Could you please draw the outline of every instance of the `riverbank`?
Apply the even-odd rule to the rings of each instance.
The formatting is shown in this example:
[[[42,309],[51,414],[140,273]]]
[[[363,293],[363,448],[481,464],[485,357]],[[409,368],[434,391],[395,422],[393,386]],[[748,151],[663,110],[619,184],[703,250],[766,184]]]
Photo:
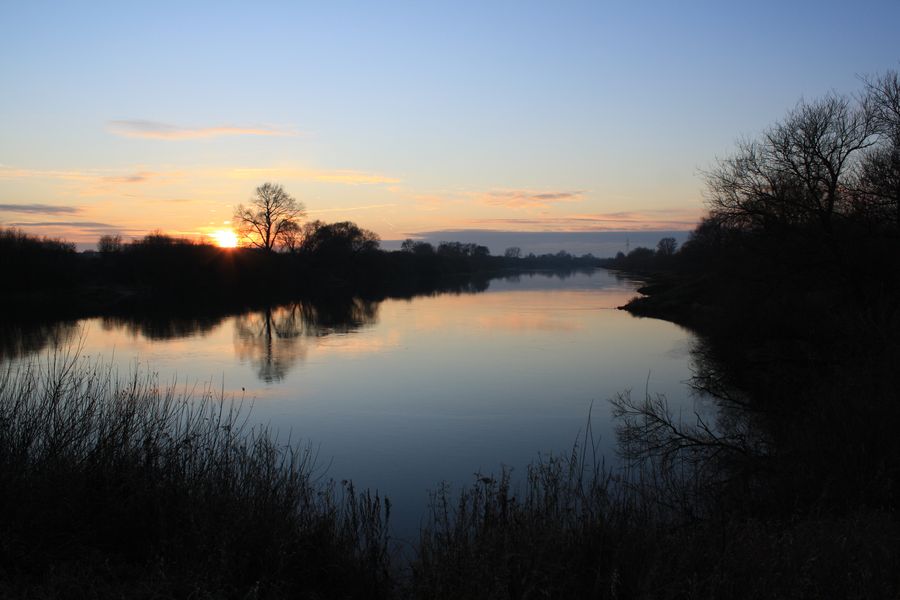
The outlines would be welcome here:
[[[673,322],[699,331],[710,322],[706,314],[719,312],[720,310],[701,301],[707,296],[703,278],[683,278],[674,272],[641,272],[613,270],[624,275],[645,282],[636,290],[640,294],[618,308],[639,317],[657,318]]]
[[[900,408],[896,401],[900,387],[896,366],[900,361],[900,314],[897,309],[898,279],[887,254],[871,254],[867,263],[848,259],[865,253],[862,244],[847,257],[843,251],[849,246],[833,248],[828,260],[810,260],[811,252],[782,254],[776,262],[773,250],[762,245],[729,264],[710,260],[701,272],[686,260],[670,269],[632,273],[646,279],[640,295],[621,308],[637,316],[668,319],[698,332],[705,348],[698,372],[703,389],[717,396],[720,410],[764,438],[764,450],[749,461],[759,484],[770,492],[758,495],[763,505],[749,514],[809,519],[812,515],[879,514],[894,528],[894,514],[900,502],[896,484],[900,479],[900,445],[894,432],[900,424]]]
[[[21,373],[0,382],[0,583],[0,595],[25,598],[181,598],[185,597],[260,598],[328,597],[425,599],[562,597],[569,598],[799,597],[892,598],[898,589],[900,524],[891,510],[861,503],[842,511],[819,499],[812,510],[784,501],[779,462],[759,463],[774,457],[731,430],[705,431],[682,421],[669,421],[682,435],[655,436],[644,426],[659,417],[660,398],[622,394],[614,400],[621,422],[627,469],[610,468],[600,459],[589,427],[569,454],[535,460],[518,487],[505,469],[478,474],[464,491],[436,487],[419,537],[406,546],[402,563],[389,535],[392,506],[388,500],[326,479],[311,450],[277,444],[266,430],[243,428],[245,409],[205,390],[190,398],[139,375],[116,382],[102,365],[78,364],[61,355],[44,370]],[[731,413],[741,435],[742,415]],[[654,441],[662,452],[646,453]]]

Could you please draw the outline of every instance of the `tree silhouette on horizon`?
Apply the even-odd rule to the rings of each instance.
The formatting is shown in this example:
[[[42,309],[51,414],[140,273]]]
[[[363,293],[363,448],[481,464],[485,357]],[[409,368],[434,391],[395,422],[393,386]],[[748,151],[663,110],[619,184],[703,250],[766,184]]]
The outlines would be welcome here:
[[[281,185],[267,182],[256,188],[255,195],[248,206],[241,204],[236,207],[233,218],[235,227],[241,240],[247,240],[253,246],[272,252],[299,228],[298,220],[305,216],[305,206],[285,191]]]

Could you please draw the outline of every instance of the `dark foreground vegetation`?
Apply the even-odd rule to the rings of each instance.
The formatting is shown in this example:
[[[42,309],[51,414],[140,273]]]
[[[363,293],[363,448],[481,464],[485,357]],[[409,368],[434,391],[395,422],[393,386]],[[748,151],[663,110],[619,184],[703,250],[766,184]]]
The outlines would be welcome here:
[[[709,213],[680,251],[642,250],[607,261],[606,266],[643,274],[650,282],[626,308],[634,314],[666,318],[689,326],[701,334],[702,346],[696,350],[697,385],[716,398],[720,422],[686,431],[672,422],[660,405],[644,403],[625,406],[631,441],[649,443],[654,455],[668,455],[698,448],[717,457],[715,494],[702,496],[727,517],[720,523],[731,536],[771,539],[771,548],[760,547],[757,560],[774,560],[773,567],[794,573],[776,592],[782,596],[897,597],[900,566],[900,373],[900,93],[898,75],[894,71],[868,80],[859,98],[833,96],[801,104],[758,139],[741,142],[734,156],[721,161],[707,174]],[[826,560],[822,547],[834,548],[834,569],[857,581],[850,589],[825,587],[805,570]],[[780,556],[787,538],[796,557]]]
[[[632,460],[626,470],[608,470],[594,448],[589,427],[569,456],[548,457],[531,465],[524,480],[514,484],[509,472],[480,476],[462,492],[441,488],[433,495],[419,540],[400,554],[389,538],[390,502],[328,479],[310,449],[277,442],[267,430],[247,427],[247,410],[209,390],[178,391],[137,373],[123,376],[74,356],[56,355],[0,379],[0,596],[22,598],[469,598],[892,597],[897,588],[896,542],[900,531],[891,510],[818,511],[804,515],[792,507],[762,510],[754,504],[772,494],[751,478],[727,478],[741,467],[734,432],[715,434],[692,425],[671,436],[662,397],[635,404],[626,393],[614,401],[623,419],[623,448]]]
[[[122,378],[108,369],[59,354],[0,377],[0,590],[2,597],[60,598],[379,597],[388,589],[385,524],[389,506],[378,497],[322,481],[310,449],[278,445],[266,430],[246,427],[246,411],[238,404],[225,402],[211,390],[194,391],[163,388],[140,372]]]
[[[900,87],[896,72],[868,80],[859,99],[833,96],[799,105],[758,140],[745,143],[708,173],[710,213],[680,250],[670,241],[609,260],[607,266],[640,274],[651,282],[627,308],[636,314],[674,319],[699,331],[693,384],[706,398],[693,416],[674,414],[660,395],[624,393],[613,400],[624,469],[607,469],[594,451],[589,428],[571,454],[535,462],[520,485],[503,472],[478,477],[468,490],[436,492],[421,534],[402,566],[390,549],[387,502],[318,479],[306,453],[277,445],[263,431],[243,432],[227,406],[204,396],[194,405],[139,379],[117,384],[108,372],[78,369],[66,360],[4,379],[0,388],[0,593],[26,597],[124,597],[699,598],[896,598],[900,592],[900,256]],[[408,274],[423,264],[452,264],[412,242],[401,252],[369,258]],[[303,255],[247,254],[232,257],[298,266]],[[304,280],[322,282],[333,276],[359,284],[368,275],[329,269]],[[474,250],[453,265],[501,262]]]

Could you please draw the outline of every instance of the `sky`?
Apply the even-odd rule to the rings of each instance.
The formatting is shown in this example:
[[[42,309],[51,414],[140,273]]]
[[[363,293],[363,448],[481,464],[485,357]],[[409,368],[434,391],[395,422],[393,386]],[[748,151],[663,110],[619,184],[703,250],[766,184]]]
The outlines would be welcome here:
[[[197,240],[229,225],[235,205],[248,201],[261,183],[276,182],[305,205],[308,219],[351,220],[388,240],[433,236],[442,231],[554,232],[687,231],[703,216],[703,171],[728,154],[737,138],[756,135],[802,99],[860,90],[860,77],[900,68],[899,1],[659,2],[252,2],[0,2],[0,225],[92,245],[104,233],[133,238],[157,230]]]

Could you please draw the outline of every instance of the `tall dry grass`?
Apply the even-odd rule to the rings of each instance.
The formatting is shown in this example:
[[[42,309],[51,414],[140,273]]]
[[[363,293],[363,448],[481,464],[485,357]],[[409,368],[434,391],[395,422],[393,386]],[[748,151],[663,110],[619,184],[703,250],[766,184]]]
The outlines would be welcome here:
[[[0,593],[39,597],[83,596],[102,597],[252,597],[383,596],[389,592],[387,537],[388,504],[377,496],[325,480],[309,447],[278,444],[268,428],[249,426],[247,405],[226,399],[209,386],[201,388],[161,386],[154,377],[136,371],[123,377],[109,366],[81,359],[76,352],[63,351],[0,374]]]

